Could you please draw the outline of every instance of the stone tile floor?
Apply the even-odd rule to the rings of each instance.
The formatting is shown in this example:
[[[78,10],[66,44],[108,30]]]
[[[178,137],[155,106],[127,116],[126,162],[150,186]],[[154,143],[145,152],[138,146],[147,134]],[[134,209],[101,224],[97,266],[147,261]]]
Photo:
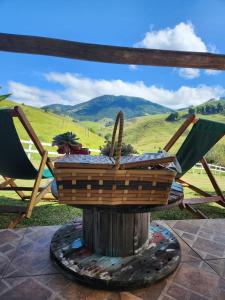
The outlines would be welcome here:
[[[225,299],[225,220],[217,219],[212,220],[192,220],[170,221],[156,221],[159,223],[170,228],[176,234],[182,249],[182,262],[176,271],[169,277],[152,286],[128,292],[112,292],[92,289],[70,281],[62,275],[52,264],[49,257],[49,245],[52,237],[58,226],[31,227],[13,230],[0,230],[0,299],[3,300],[31,300],[41,299],[56,300],[64,299],[83,300],[141,300],[156,300],[154,299],[165,300],[180,299],[184,300]]]

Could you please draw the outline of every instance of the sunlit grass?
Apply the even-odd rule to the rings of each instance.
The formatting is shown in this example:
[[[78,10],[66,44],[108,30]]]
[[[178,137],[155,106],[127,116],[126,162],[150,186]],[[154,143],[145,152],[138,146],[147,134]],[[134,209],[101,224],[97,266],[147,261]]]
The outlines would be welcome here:
[[[69,117],[65,117],[41,110],[41,109],[25,105],[21,105],[22,108],[25,114],[35,131],[39,139],[43,142],[51,143],[53,137],[58,134],[65,132],[70,131],[74,132],[80,138],[80,142],[85,146],[91,148],[98,149],[104,142],[103,138],[91,132],[85,127],[79,123],[75,122]],[[19,121],[15,119],[15,122],[20,138],[25,140],[29,140],[29,136],[27,134]],[[0,102],[0,107],[13,107],[19,104],[9,101],[5,100]],[[56,149],[52,149],[52,151],[56,151]]]
[[[59,203],[55,201],[42,201],[34,208],[32,216],[30,219],[25,219],[18,227],[28,226],[49,225],[53,225],[62,224],[76,217],[81,215],[82,211],[81,210],[71,206],[57,204]],[[186,219],[195,218],[195,216],[186,210],[180,210],[179,208],[175,208],[164,211],[151,213],[151,219],[168,219],[172,220],[179,219]],[[184,178],[191,183],[196,185],[208,192],[213,193],[213,189],[210,182],[205,174],[198,173],[194,173],[189,172]],[[221,207],[221,206],[214,203],[210,203],[196,206],[199,208],[210,218],[225,218],[225,208]],[[0,192],[0,205],[22,205],[26,204],[18,198],[16,194],[12,192]],[[9,223],[15,216],[14,214],[6,214],[4,215],[0,215],[0,228],[5,228]],[[216,178],[224,193],[225,191],[225,176],[214,175]],[[197,194],[185,188],[185,198],[195,197],[199,197]],[[23,180],[20,184],[24,184]]]

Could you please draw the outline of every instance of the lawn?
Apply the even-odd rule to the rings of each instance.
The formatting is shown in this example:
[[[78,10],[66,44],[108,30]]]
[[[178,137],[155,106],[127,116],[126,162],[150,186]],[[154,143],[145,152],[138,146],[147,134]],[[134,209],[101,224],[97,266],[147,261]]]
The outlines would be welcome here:
[[[38,204],[34,209],[31,219],[26,219],[18,226],[30,226],[47,225],[51,225],[62,224],[68,221],[77,216],[81,216],[81,210],[70,206],[64,205],[60,205],[55,201],[43,201]],[[177,208],[155,213],[151,214],[152,219],[189,219],[196,217],[186,210],[181,210],[178,208]],[[185,179],[194,184],[209,192],[213,192],[213,189],[205,174],[198,173],[194,173],[189,172],[185,177]],[[225,208],[222,207],[216,204],[210,203],[212,204],[197,205],[208,217],[213,218],[225,218]],[[9,204],[23,205],[22,201],[12,192],[0,192],[0,205]],[[11,215],[6,214],[0,216],[0,228],[5,228],[10,221],[10,220],[16,216],[11,214]],[[225,176],[215,175],[224,193],[225,191]],[[186,198],[195,196],[196,194],[189,190],[185,190],[185,196]]]

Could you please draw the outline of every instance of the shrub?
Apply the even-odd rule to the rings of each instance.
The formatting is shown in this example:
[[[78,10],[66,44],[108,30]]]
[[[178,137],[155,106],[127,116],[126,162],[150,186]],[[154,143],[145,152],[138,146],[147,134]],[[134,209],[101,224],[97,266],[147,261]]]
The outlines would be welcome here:
[[[179,120],[179,113],[177,112],[173,112],[169,115],[168,116],[166,119],[166,121],[172,122],[175,121]]]
[[[126,156],[138,153],[131,144],[128,144],[122,143],[122,147],[121,154],[122,156]],[[100,147],[101,154],[104,155],[109,156],[111,147],[111,141],[106,141],[106,144],[102,147]],[[113,156],[115,156],[118,148],[118,143],[115,143],[114,153]]]

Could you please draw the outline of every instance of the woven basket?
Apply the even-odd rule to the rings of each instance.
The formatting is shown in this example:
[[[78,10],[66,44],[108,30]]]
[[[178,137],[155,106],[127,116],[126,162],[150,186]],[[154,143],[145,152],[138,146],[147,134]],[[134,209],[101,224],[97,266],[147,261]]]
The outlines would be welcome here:
[[[138,163],[134,165],[134,169],[120,169],[120,163],[122,144],[124,117],[122,112],[118,112],[113,132],[111,149],[109,157],[113,157],[117,130],[119,127],[117,152],[115,156],[115,163],[111,168],[97,165],[84,168],[80,168],[77,164],[68,164],[68,168],[65,164],[58,162],[55,166],[55,175],[58,187],[59,197],[59,202],[74,205],[154,205],[158,204],[166,206],[171,185],[176,173],[175,171],[168,169],[151,169],[143,168],[141,164],[142,169],[137,169]]]

